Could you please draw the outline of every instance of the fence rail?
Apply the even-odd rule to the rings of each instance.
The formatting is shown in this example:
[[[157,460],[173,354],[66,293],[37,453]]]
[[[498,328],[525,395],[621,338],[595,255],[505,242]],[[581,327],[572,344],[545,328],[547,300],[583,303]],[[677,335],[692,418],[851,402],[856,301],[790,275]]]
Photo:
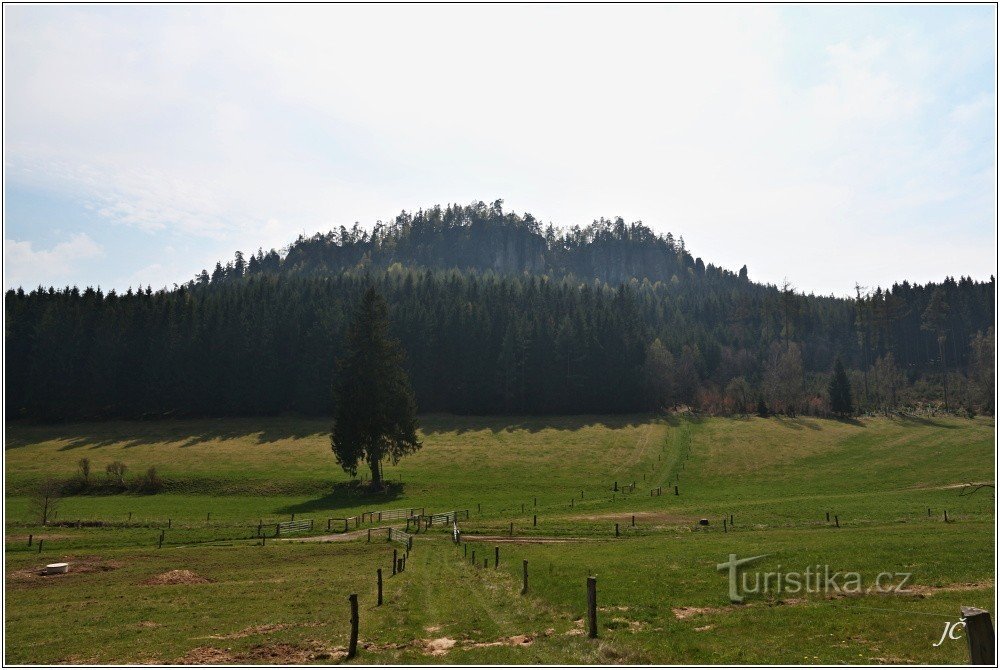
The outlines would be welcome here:
[[[311,531],[314,526],[314,521],[311,519],[307,520],[280,522],[275,525],[275,532],[276,536],[280,536],[283,533],[290,533],[307,531]]]
[[[412,548],[413,537],[410,533],[398,528],[388,527],[387,540],[389,542],[397,542],[403,544],[408,549]]]
[[[425,522],[426,526],[430,526],[436,524],[444,524],[453,523],[459,520],[469,520],[469,510],[466,509],[428,515],[424,515],[420,518]]]
[[[403,508],[405,509],[385,510],[363,512],[360,518],[362,523],[376,523],[384,521],[399,520],[403,520],[424,514],[426,508]]]

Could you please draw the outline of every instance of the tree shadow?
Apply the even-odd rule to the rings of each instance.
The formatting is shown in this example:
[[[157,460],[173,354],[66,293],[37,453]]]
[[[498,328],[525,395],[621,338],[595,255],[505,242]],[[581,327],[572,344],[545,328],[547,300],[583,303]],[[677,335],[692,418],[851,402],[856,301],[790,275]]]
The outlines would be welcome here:
[[[772,415],[772,418],[785,427],[795,430],[801,430],[805,428],[816,431],[821,431],[822,427],[815,421],[801,417],[790,417],[779,415]]]
[[[63,443],[58,450],[97,449],[112,446],[128,449],[149,444],[165,444],[185,448],[212,441],[243,440],[260,446],[281,441],[304,439],[329,432],[329,419],[288,417],[254,417],[248,418],[203,419],[167,419],[68,423],[64,424],[45,424],[17,422],[8,424],[4,450],[21,448],[34,444],[53,441]]]
[[[495,434],[520,430],[535,433],[545,430],[562,430],[571,431],[589,427],[603,427],[611,429],[633,428],[658,418],[653,415],[570,415],[548,416],[497,416],[434,414],[418,416],[418,425],[420,432],[427,435],[447,433],[463,434],[470,432],[489,431]]]
[[[889,418],[904,427],[927,426],[948,429],[956,429],[960,427],[952,424],[947,424],[927,417],[903,413],[900,413]]]
[[[404,484],[397,482],[387,482],[383,489],[373,490],[368,483],[363,483],[358,480],[335,483],[331,492],[314,499],[284,506],[275,511],[281,514],[302,514],[314,512],[334,512],[342,509],[353,508],[363,505],[378,508],[383,507],[402,497],[404,492]]]
[[[695,425],[699,425],[705,422],[705,418],[697,414],[676,412],[669,412],[663,415],[663,419],[670,427],[678,427],[684,423]]]

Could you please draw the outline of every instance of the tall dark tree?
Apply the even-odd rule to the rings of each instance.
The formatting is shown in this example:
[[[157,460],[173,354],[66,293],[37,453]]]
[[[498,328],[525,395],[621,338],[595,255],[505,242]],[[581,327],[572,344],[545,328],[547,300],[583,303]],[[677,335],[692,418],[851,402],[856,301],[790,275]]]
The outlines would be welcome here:
[[[364,292],[346,336],[346,352],[338,366],[338,376],[335,386],[335,420],[331,437],[331,446],[339,464],[351,475],[356,475],[359,461],[367,462],[371,470],[373,487],[382,486],[382,461],[387,458],[394,464],[403,456],[419,449],[421,445],[416,436],[416,403],[404,365],[404,353],[400,344],[389,335],[388,307],[383,297],[373,287]]]
[[[840,358],[837,358],[835,365],[833,374],[828,389],[831,407],[832,412],[840,416],[849,416],[854,412],[850,384],[844,366]]]

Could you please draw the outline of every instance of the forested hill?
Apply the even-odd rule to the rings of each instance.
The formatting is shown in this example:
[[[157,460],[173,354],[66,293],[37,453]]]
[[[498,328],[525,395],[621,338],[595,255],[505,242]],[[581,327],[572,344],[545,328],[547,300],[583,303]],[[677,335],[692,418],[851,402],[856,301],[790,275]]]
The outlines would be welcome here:
[[[583,228],[576,226],[564,230],[542,225],[532,216],[503,212],[501,200],[488,205],[481,202],[466,206],[435,207],[412,214],[403,212],[390,223],[377,222],[371,232],[357,225],[307,237],[299,237],[284,253],[259,251],[247,257],[241,253],[226,265],[219,263],[211,273],[204,271],[197,279],[198,283],[216,282],[262,273],[279,273],[301,275],[337,274],[346,270],[383,270],[397,263],[405,267],[488,272],[509,275],[528,274],[618,284],[633,279],[656,281],[683,281],[689,278],[738,279],[736,274],[706,264],[686,251],[683,238],[677,240],[669,233],[662,237],[640,222],[627,224],[620,218],[613,221],[601,219]]]
[[[995,281],[979,282],[965,278],[924,285],[899,284],[852,299],[810,296],[749,281],[745,269],[735,273],[704,264],[669,235],[658,236],[641,224],[603,221],[561,232],[482,203],[402,215],[367,233],[358,228],[298,240],[285,251],[241,255],[173,290],[114,293],[89,288],[6,292],[6,406],[9,417],[56,419],[126,416],[272,414],[281,412],[330,413],[332,380],[353,306],[365,287],[373,284],[389,300],[393,333],[402,341],[420,410],[472,413],[575,413],[628,412],[686,406],[710,412],[828,413],[827,383],[837,357],[847,366],[857,410],[884,411],[928,406],[953,411],[993,412],[993,334]]]

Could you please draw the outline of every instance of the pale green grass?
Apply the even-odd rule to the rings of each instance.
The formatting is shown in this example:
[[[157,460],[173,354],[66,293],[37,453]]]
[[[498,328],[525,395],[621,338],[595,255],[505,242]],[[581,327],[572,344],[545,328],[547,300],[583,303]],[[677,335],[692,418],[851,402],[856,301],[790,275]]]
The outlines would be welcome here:
[[[363,602],[362,662],[537,663],[880,663],[887,662],[964,663],[965,640],[934,647],[945,622],[965,603],[993,609],[993,488],[963,497],[962,482],[994,482],[992,419],[871,419],[853,423],[807,419],[652,419],[648,417],[497,418],[422,417],[424,450],[386,469],[397,485],[390,494],[368,495],[334,485],[347,481],[330,454],[325,422],[288,419],[110,423],[57,426],[9,426],[6,448],[7,659],[15,663],[176,661],[200,646],[230,651],[235,662],[246,662],[262,649],[305,650],[313,662],[337,662],[346,637],[346,593],[358,592]],[[290,544],[252,539],[257,525],[291,517],[324,519],[397,506],[472,510],[465,534],[506,534],[513,521],[517,538],[580,538],[563,544],[501,544],[501,570],[473,568],[442,531],[420,535],[405,575],[387,581],[388,604],[372,608],[375,567],[389,568],[385,543]],[[728,608],[725,577],[714,568],[730,555],[769,554],[761,570],[797,570],[818,563],[872,577],[882,571],[910,571],[926,597],[806,598],[803,603],[777,604],[774,598],[751,597],[745,607]],[[61,501],[59,520],[98,519],[120,525],[102,528],[41,528],[32,521],[25,494],[44,476],[70,476],[84,454],[97,468],[120,459],[135,473],[155,464],[168,482],[168,492],[156,495],[72,496]],[[118,569],[31,580],[16,572],[60,559],[87,562],[85,556],[117,563]],[[577,635],[587,574],[597,574],[602,609],[599,641]],[[212,580],[204,585],[141,586],[143,578],[171,569],[189,569]],[[532,589],[527,599],[518,595],[521,559],[529,559]],[[441,656],[431,655],[426,642],[439,636],[457,641]],[[209,638],[274,624],[287,625],[235,638]],[[492,557],[494,543],[469,540],[469,549]],[[47,539],[41,556],[25,543],[28,534]],[[682,606],[711,608],[681,620],[673,610]],[[156,539],[165,520],[172,519],[163,550],[155,549]],[[509,637],[530,636],[530,645],[510,644]],[[732,515],[736,526],[724,533],[720,523]],[[62,628],[53,636],[49,622],[61,616]],[[636,494],[612,491],[634,481]]]

